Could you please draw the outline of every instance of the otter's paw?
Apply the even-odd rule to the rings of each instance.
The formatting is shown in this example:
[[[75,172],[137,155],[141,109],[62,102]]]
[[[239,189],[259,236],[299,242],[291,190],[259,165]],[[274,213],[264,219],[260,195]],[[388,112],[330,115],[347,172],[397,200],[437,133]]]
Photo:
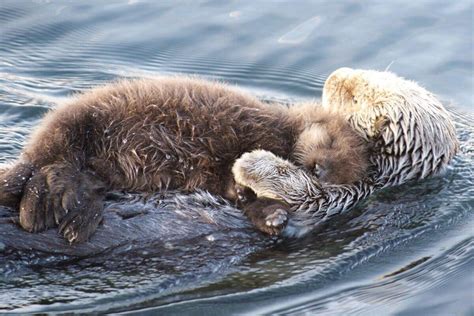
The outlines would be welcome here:
[[[243,207],[244,212],[256,228],[265,233],[271,235],[279,235],[281,231],[285,228],[289,217],[289,207],[281,202],[274,200],[265,198],[261,198]]]
[[[47,176],[44,172],[39,171],[29,180],[25,187],[20,205],[20,225],[26,230],[30,232],[39,232],[55,226],[63,216],[60,212],[64,213],[64,211],[60,205],[60,200],[50,192],[50,190],[47,184]]]
[[[256,226],[256,228],[265,233],[271,235],[279,235],[286,226],[288,221],[289,216],[287,208],[278,203],[277,203],[266,206],[262,209],[254,211],[254,216],[251,216],[252,223]]]
[[[102,217],[103,199],[102,184],[97,180],[67,164],[52,164],[44,167],[34,174],[26,186],[20,205],[20,224],[26,231],[37,232],[59,225],[60,231],[69,242],[81,242],[87,240],[95,230]]]
[[[84,200],[86,208],[80,207],[75,209],[67,214],[63,219],[59,227],[59,231],[64,237],[67,240],[71,243],[79,243],[87,241],[93,234],[96,230],[102,219],[102,214],[103,204],[101,199],[88,202]]]
[[[17,210],[19,207],[23,192],[26,184],[32,175],[33,170],[32,166],[26,163],[19,163],[10,167],[4,166],[0,166],[0,205],[10,207]]]
[[[232,170],[236,183],[249,188],[254,191],[259,198],[263,197],[277,200],[281,200],[291,204],[293,197],[302,198],[314,192],[318,187],[317,180],[300,168],[294,165],[290,162],[277,156],[270,152],[262,150],[256,150],[249,153],[243,154],[234,164]]]
[[[260,227],[260,231],[261,230],[271,235],[279,235],[284,228],[285,228],[288,221],[288,211],[279,205],[271,205],[264,210],[264,213],[269,213],[265,218],[265,227]]]
[[[244,205],[248,203],[250,203],[256,200],[257,198],[256,194],[249,188],[238,184],[237,183],[234,187],[237,197],[237,205]]]

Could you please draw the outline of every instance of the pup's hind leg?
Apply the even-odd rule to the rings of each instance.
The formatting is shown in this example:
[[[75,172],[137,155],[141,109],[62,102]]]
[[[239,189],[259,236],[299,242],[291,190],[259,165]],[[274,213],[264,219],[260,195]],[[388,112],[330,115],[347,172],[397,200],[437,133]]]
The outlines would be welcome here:
[[[33,175],[26,185],[20,205],[20,224],[26,231],[36,232],[59,225],[60,231],[69,242],[82,242],[87,240],[95,231],[102,218],[102,214],[104,195],[104,184],[92,175],[82,171],[68,163],[57,163],[43,167]]]
[[[31,164],[21,162],[9,167],[0,167],[0,205],[10,207],[16,210],[18,210],[25,186],[28,181],[32,175],[33,172],[33,168]]]

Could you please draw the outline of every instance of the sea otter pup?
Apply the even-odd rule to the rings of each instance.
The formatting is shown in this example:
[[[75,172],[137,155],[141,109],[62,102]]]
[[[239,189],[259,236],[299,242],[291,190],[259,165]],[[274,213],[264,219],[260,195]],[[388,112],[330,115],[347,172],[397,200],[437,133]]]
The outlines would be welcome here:
[[[403,79],[389,72],[341,68],[332,73],[325,82],[322,101],[323,108],[335,110],[341,114],[356,133],[370,144],[369,160],[373,174],[351,185],[334,185],[320,182],[315,176],[292,162],[269,151],[259,150],[245,154],[237,160],[232,169],[237,183],[254,191],[258,196],[281,200],[292,208],[291,225],[283,232],[287,235],[301,235],[309,231],[319,223],[335,214],[346,211],[356,203],[374,191],[383,188],[425,178],[440,173],[452,159],[457,151],[458,145],[454,125],[448,113],[435,96],[414,82]]]
[[[28,231],[35,232],[58,225],[61,232],[69,242],[83,242],[94,232],[102,217],[103,202],[106,191],[119,189],[143,192],[154,192],[162,190],[176,190],[189,191],[204,189],[239,203],[259,229],[268,233],[277,233],[286,222],[286,205],[271,199],[252,197],[235,188],[231,170],[235,160],[245,153],[256,149],[265,150],[291,161],[312,173],[318,173],[321,181],[333,183],[351,183],[363,177],[367,168],[366,142],[356,134],[342,116],[311,103],[288,108],[275,104],[265,104],[253,97],[218,83],[189,78],[157,78],[155,79],[125,80],[94,89],[78,96],[68,103],[50,112],[33,134],[15,165],[0,176],[0,204],[20,209],[20,225]]]

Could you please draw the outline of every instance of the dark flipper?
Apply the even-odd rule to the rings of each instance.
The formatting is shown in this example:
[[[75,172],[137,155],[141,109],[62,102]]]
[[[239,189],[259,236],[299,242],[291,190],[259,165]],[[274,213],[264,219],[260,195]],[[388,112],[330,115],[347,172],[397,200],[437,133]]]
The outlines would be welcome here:
[[[26,231],[37,232],[59,225],[60,231],[69,242],[82,242],[87,240],[95,231],[102,218],[102,214],[104,195],[104,184],[92,175],[82,171],[67,163],[58,163],[46,166],[42,168],[32,176],[26,186],[20,206],[20,224]]]

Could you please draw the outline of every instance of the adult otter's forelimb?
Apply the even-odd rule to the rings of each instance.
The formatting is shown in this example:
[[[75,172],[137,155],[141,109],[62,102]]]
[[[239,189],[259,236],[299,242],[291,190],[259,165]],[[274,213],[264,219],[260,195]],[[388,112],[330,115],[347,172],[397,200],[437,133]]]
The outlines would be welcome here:
[[[81,242],[87,240],[95,231],[102,218],[102,212],[104,205],[105,185],[91,173],[81,169],[68,162],[62,162],[44,166],[33,174],[26,184],[20,204],[20,225],[29,232],[38,232],[59,225],[60,231],[69,242]]]
[[[345,211],[349,209],[362,199],[366,197],[379,187],[378,183],[365,179],[349,185],[335,185],[321,183],[314,175],[286,160],[279,157],[268,151],[257,150],[246,154],[237,160],[233,167],[233,173],[238,184],[244,187],[251,188],[256,194],[260,200],[270,199],[274,204],[278,201],[283,205],[287,205],[287,209],[291,210],[289,227],[282,232],[287,236],[297,236],[302,235],[313,228],[325,218]]]

